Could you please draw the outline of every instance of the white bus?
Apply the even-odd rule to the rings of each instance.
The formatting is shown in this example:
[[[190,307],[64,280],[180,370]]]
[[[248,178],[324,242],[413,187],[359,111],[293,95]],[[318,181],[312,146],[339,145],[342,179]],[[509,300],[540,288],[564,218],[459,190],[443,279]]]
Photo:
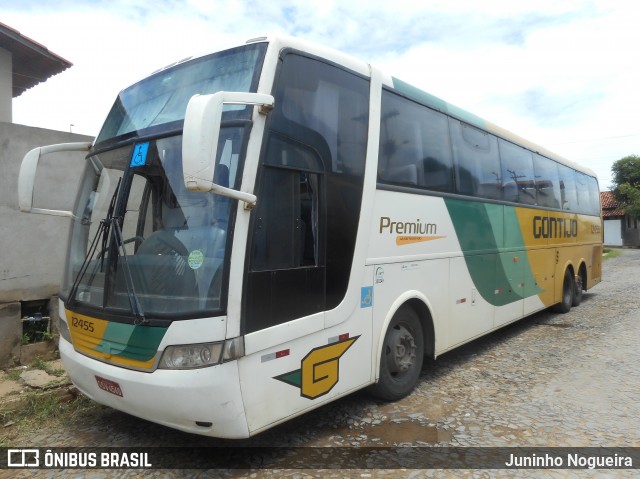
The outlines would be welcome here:
[[[433,357],[551,305],[566,313],[601,277],[602,234],[598,185],[593,173],[344,54],[295,39],[259,38],[233,49],[183,61],[159,71],[120,92],[95,142],[37,148],[25,156],[18,184],[21,210],[70,216],[68,257],[61,293],[59,351],[70,378],[82,393],[98,402],[148,420],[191,433],[228,438],[248,437],[366,386],[377,396],[393,401],[410,393],[418,380],[424,356]],[[32,207],[35,168],[42,154],[66,150],[87,150],[83,177],[73,213]]]

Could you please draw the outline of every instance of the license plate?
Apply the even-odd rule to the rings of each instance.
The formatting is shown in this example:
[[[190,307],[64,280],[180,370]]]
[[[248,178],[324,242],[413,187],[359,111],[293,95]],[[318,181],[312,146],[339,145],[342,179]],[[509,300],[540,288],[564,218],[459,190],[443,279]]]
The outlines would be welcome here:
[[[96,375],[95,377],[99,388],[110,393],[118,396],[123,398],[123,394],[119,384],[118,383],[101,377]]]

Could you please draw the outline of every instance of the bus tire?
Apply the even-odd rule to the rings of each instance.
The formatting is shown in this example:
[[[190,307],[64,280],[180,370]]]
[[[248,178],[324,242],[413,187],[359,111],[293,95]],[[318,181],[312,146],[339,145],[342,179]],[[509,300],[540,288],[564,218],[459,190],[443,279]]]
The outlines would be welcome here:
[[[370,390],[373,395],[384,400],[393,401],[400,399],[408,395],[414,388],[420,374],[424,357],[424,338],[422,325],[416,312],[411,307],[405,306],[397,311],[390,323],[386,332],[381,354],[379,379],[377,383],[371,386]]]
[[[577,306],[581,303],[583,296],[583,278],[581,273],[579,273],[576,278],[574,282],[575,287],[573,300],[572,302],[572,306]]]
[[[555,311],[563,314],[569,312],[573,304],[575,296],[575,282],[571,272],[568,268],[565,272],[563,282],[562,301],[555,306]]]

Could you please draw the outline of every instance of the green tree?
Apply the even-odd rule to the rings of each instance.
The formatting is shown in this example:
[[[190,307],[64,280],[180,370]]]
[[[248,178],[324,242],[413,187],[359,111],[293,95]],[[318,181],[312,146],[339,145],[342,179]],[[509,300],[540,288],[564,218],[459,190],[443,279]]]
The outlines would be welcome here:
[[[613,192],[615,198],[625,212],[635,218],[640,218],[640,156],[636,155],[629,155],[615,162],[612,167],[613,178],[612,181],[614,187]]]

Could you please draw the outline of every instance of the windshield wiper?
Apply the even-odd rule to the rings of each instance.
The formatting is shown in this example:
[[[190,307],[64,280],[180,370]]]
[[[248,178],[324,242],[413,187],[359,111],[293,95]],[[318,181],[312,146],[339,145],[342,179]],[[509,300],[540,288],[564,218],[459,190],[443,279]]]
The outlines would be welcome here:
[[[122,178],[119,178],[113,194],[111,198],[106,218],[100,221],[94,237],[76,277],[69,293],[69,300],[71,304],[76,304],[80,300],[76,297],[78,287],[88,268],[90,263],[94,256],[97,249],[98,239],[101,235],[101,249],[98,255],[101,259],[100,266],[100,272],[104,272],[104,257],[107,249],[107,245],[109,234],[109,227],[112,219],[119,190]],[[91,285],[97,273],[95,268],[87,285]],[[91,212],[85,211],[82,217],[90,216]]]
[[[102,220],[97,229],[93,239],[78,273],[70,290],[68,299],[71,305],[75,305],[79,301],[76,295],[80,282],[84,276],[93,257],[97,248],[98,242],[98,238],[102,232],[106,229],[106,224],[105,220]],[[94,271],[92,278],[88,284],[91,284],[96,272]]]
[[[112,226],[111,230],[113,233],[116,245],[123,260],[125,282],[131,311],[136,318],[134,323],[137,325],[144,324],[150,322],[145,317],[143,309],[138,297],[135,291],[132,274],[128,262],[124,242],[118,217],[111,219]]]
[[[119,190],[122,180],[122,178],[119,178],[116,187],[112,196],[110,202],[106,218],[100,223],[105,225],[105,228],[103,229],[102,244],[101,250],[99,254],[101,261],[100,272],[104,271],[104,260],[105,254],[107,250],[107,244],[109,236],[109,230],[110,224],[112,220],[118,194]]]
[[[95,253],[98,243],[98,237],[103,233],[103,245],[105,242],[105,236],[109,236],[107,231],[111,230],[117,248],[119,253],[118,257],[122,256],[125,282],[131,311],[135,317],[135,325],[146,324],[150,321],[145,318],[144,311],[135,290],[124,244],[121,230],[118,218],[108,218],[101,221],[84,261],[69,293],[69,302],[76,305],[78,301],[77,294],[77,290],[81,280],[85,273]],[[89,284],[91,284],[96,273],[95,270]],[[104,251],[99,254],[103,255]]]
[[[101,238],[101,249],[97,256],[100,258],[100,271],[104,272],[104,261],[109,245],[110,236],[113,236],[118,253],[118,257],[122,256],[125,282],[129,301],[130,309],[135,318],[135,325],[146,324],[150,321],[145,318],[145,314],[134,287],[132,275],[128,262],[119,219],[113,217],[117,198],[122,178],[120,178],[111,199],[106,218],[101,221],[79,271],[71,288],[69,295],[69,300],[74,304],[78,303],[77,290],[82,279],[86,273],[90,263],[96,252],[98,244],[98,238]],[[88,284],[92,284],[98,269],[94,269]]]

